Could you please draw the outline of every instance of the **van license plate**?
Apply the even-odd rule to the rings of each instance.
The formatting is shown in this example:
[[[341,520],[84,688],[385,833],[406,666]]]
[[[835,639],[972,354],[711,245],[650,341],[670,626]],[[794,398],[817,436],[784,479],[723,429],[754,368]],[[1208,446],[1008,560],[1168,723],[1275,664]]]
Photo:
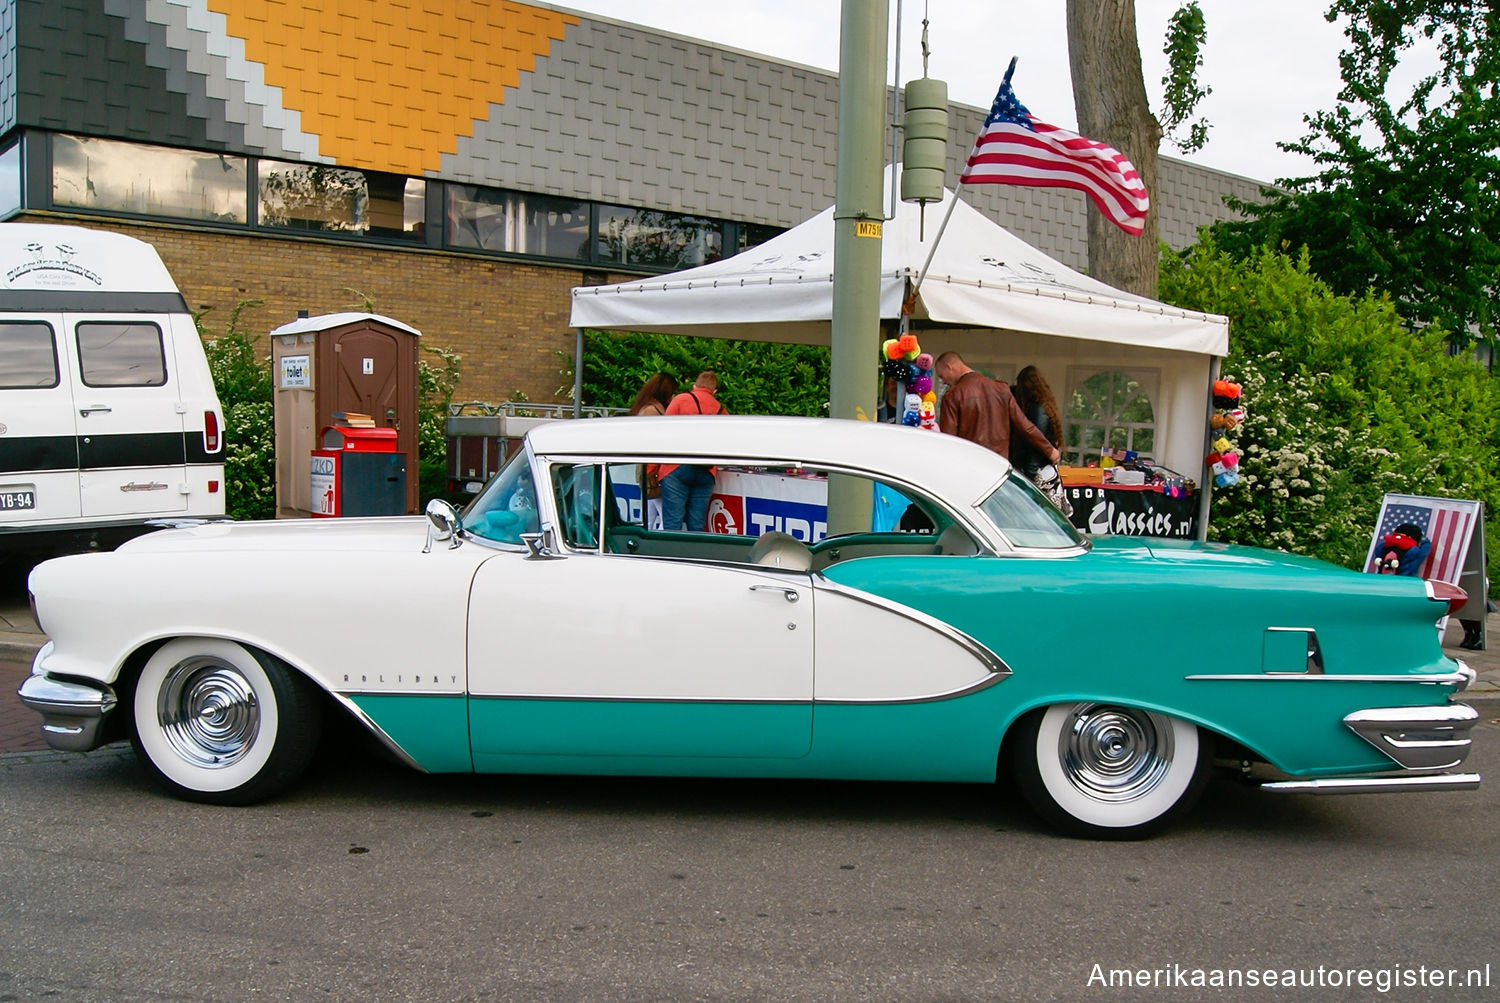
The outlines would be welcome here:
[[[36,499],[34,489],[0,489],[0,512],[7,511],[35,510],[36,506]]]

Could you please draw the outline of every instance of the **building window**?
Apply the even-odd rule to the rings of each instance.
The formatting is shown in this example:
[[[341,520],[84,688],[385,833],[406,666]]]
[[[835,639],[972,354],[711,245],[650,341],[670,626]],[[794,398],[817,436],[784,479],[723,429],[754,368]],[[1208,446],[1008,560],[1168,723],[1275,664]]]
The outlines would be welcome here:
[[[77,339],[82,378],[85,385],[93,387],[138,387],[161,386],[167,383],[162,335],[157,325],[146,323],[117,323],[85,322],[77,325]]]
[[[737,228],[737,251],[743,251],[759,245],[786,231],[781,228],[762,224],[748,223],[738,223]]]
[[[715,220],[660,211],[612,206],[599,206],[594,260],[602,262],[666,269],[686,268],[719,260],[723,252],[722,226]]]
[[[450,183],[447,187],[447,241],[449,246],[575,260],[586,258],[590,231],[590,208],[588,202]]]
[[[246,158],[59,134],[52,135],[53,174],[53,205],[216,222],[245,223],[247,218],[247,163]]]
[[[1155,420],[1152,400],[1158,390],[1159,374],[1156,370],[1115,370],[1072,367],[1069,371],[1070,391],[1064,421],[1064,452],[1069,461],[1079,465],[1097,459],[1103,448],[1133,450],[1150,459],[1154,450]]]
[[[400,175],[261,159],[258,163],[259,192],[258,219],[263,226],[322,232],[363,234],[387,239],[423,240],[425,182]]]
[[[21,209],[21,150],[19,141],[0,152],[0,218],[4,218]]]
[[[24,389],[56,387],[60,383],[56,348],[51,327],[43,322],[0,322],[0,389]]]

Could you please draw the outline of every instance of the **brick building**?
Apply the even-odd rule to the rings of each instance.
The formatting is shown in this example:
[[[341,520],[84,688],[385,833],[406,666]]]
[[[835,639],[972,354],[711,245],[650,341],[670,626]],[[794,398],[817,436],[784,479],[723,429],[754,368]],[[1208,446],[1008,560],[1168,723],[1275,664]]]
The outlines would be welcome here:
[[[569,288],[670,270],[735,254],[834,202],[837,80],[833,73],[556,7],[499,0],[26,0],[0,0],[0,219],[54,220],[119,230],[155,244],[193,309],[209,309],[208,326],[219,327],[242,300],[264,301],[242,317],[249,330],[263,333],[297,316],[373,306],[464,356],[461,397],[496,401],[518,390],[538,401],[555,400],[574,337],[568,326]],[[1085,198],[1071,191],[982,186],[963,197],[1021,238],[1074,268],[1085,265]],[[1255,196],[1256,182],[1164,157],[1156,198],[1164,240],[1185,247],[1200,225],[1227,215],[1222,195]],[[949,177],[955,178],[985,110],[955,104],[950,110]]]

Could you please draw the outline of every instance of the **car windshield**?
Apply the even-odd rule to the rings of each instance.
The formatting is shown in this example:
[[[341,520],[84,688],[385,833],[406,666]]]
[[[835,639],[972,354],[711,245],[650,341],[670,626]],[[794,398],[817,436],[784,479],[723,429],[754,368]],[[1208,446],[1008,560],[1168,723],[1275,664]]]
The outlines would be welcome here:
[[[1084,540],[1061,512],[1024,477],[1013,473],[1005,478],[991,495],[979,507],[1015,547],[1030,549],[1065,549],[1081,546]]]
[[[539,532],[539,522],[536,491],[526,450],[520,450],[507,462],[463,512],[461,517],[464,530],[477,537],[502,543],[520,544],[522,534]]]

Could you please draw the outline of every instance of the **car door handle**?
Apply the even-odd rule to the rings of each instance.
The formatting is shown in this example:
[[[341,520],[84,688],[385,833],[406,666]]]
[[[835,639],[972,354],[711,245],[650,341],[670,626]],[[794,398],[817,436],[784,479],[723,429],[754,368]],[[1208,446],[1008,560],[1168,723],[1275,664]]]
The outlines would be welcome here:
[[[106,413],[112,412],[112,408],[107,406],[93,406],[78,409],[81,417],[86,417],[93,413],[99,412]]]
[[[798,601],[800,597],[799,592],[795,589],[782,586],[769,585],[763,584],[749,586],[750,591],[778,591],[783,593],[785,599],[790,603],[794,603]]]

